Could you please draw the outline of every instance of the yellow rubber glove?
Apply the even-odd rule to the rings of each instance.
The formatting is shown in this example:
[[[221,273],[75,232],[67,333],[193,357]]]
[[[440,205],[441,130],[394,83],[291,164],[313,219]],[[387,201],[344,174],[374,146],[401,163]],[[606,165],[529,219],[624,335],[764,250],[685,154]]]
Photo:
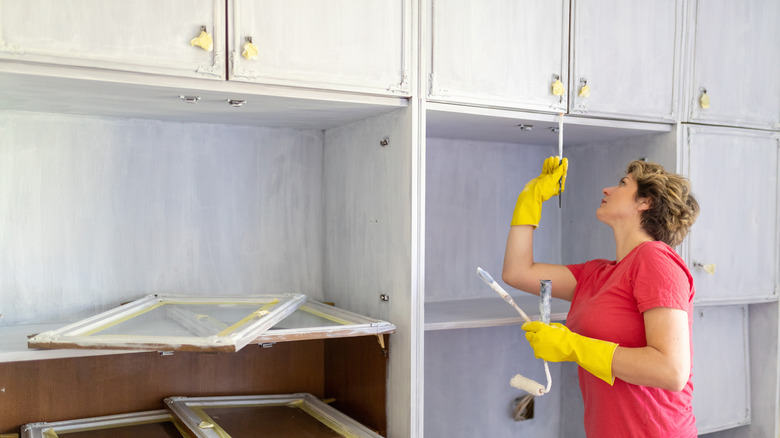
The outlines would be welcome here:
[[[526,337],[534,351],[535,357],[551,362],[572,361],[577,363],[587,371],[611,385],[615,382],[612,373],[612,359],[618,344],[610,342],[587,337],[571,332],[568,328],[559,323],[546,324],[540,321],[533,321],[523,324],[521,328],[526,331]]]
[[[568,166],[568,158],[563,158],[562,163],[559,157],[549,157],[544,161],[542,173],[537,177],[527,183],[523,191],[519,194],[513,215],[511,225],[532,225],[537,228],[541,217],[542,203],[551,197],[559,194],[559,181],[561,181],[560,189],[561,193],[565,188],[565,183]]]

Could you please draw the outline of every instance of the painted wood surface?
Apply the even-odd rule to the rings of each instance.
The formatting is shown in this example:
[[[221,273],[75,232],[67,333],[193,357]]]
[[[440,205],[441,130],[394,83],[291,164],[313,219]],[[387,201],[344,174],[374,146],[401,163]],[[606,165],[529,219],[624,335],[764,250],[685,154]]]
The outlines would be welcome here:
[[[451,329],[489,327],[509,325],[522,325],[525,321],[513,307],[507,303],[497,294],[493,297],[427,302],[425,306],[425,330],[446,330]],[[523,292],[512,294],[515,302],[527,315],[530,319],[535,320],[539,319],[539,297]],[[551,306],[551,321],[564,321],[570,306],[569,302],[553,298]]]
[[[323,227],[325,236],[324,277],[324,294],[327,300],[350,311],[391,322],[398,328],[393,337],[393,353],[390,357],[388,396],[388,432],[390,436],[411,436],[411,418],[416,414],[417,378],[413,373],[417,344],[415,328],[415,298],[412,287],[412,177],[412,109],[406,108],[325,131],[322,191],[325,199]]]
[[[566,189],[563,196],[562,221],[564,225],[562,231],[562,253],[563,263],[579,263],[596,258],[615,259],[615,241],[612,229],[597,220],[596,213],[603,195],[603,188],[615,186],[624,175],[629,163],[633,160],[643,158],[660,164],[670,171],[675,171],[677,158],[676,141],[676,129],[670,132],[589,144],[564,150],[564,155],[568,154],[569,164]]]
[[[144,72],[217,79],[225,79],[225,0],[173,0],[162,2],[147,0],[128,2],[103,2],[96,4],[87,0],[66,0],[54,2],[43,0],[18,1],[4,0],[0,3],[0,58],[6,59]],[[191,45],[191,40],[199,35],[202,25],[213,38],[213,49],[209,51]]]
[[[566,110],[566,97],[552,95],[551,88],[557,74],[563,84],[567,84],[568,70],[568,30],[569,2],[536,0],[500,0],[487,2],[475,0],[428,0],[423,2],[425,30],[423,36],[426,46],[425,72],[429,75],[428,99],[434,100],[549,111]]]
[[[689,175],[702,211],[690,234],[688,256],[697,290],[697,302],[746,302],[778,299],[778,255],[780,244],[778,216],[778,180],[780,136],[771,133],[736,129],[699,127],[687,127],[685,147],[688,155]],[[712,275],[697,265],[715,264],[715,271]]]
[[[560,409],[561,398],[560,364],[549,363],[552,379],[551,393],[535,398],[534,418],[521,422],[515,422],[512,416],[514,400],[527,393],[510,386],[509,381],[517,373],[539,382],[546,382],[543,361],[534,358],[533,352],[518,326],[473,329],[429,331],[425,335],[425,438],[473,437],[559,437],[560,421],[565,416]]]
[[[411,16],[409,0],[370,1],[358,0],[326,0],[322,1],[298,0],[280,2],[265,0],[231,0],[229,36],[230,64],[229,78],[233,80],[334,89],[343,89],[383,94],[410,95],[411,65],[409,21]],[[257,59],[246,59],[241,53],[248,37],[258,48]]]
[[[485,269],[509,292],[515,290],[500,281],[504,252],[512,215],[518,195],[526,183],[540,174],[543,160],[557,151],[551,146],[540,146],[428,138],[426,142],[426,221],[425,298],[426,302],[480,298],[500,299],[497,294],[483,283],[476,273],[477,266]],[[542,220],[535,234],[535,260],[553,263],[560,261],[560,210],[550,201],[542,211]]]
[[[3,325],[63,320],[92,314],[155,292],[211,295],[297,292],[322,300],[323,263],[322,196],[322,133],[318,131],[254,128],[18,113],[4,113],[0,119],[0,210],[7,212],[0,217],[0,288],[0,306]]]
[[[750,380],[751,359],[749,355],[748,310],[746,305],[700,307],[695,308],[693,328],[694,358],[693,367],[693,408],[699,433],[707,433],[747,424],[751,420]]]
[[[748,0],[736,2],[728,0],[690,0],[689,47],[690,55],[688,70],[687,101],[689,108],[686,121],[719,125],[780,129],[780,77],[777,73],[780,68],[780,28],[777,24],[780,13],[780,3],[775,0]],[[711,100],[709,108],[702,108],[700,101],[704,89]]]
[[[569,88],[570,112],[621,118],[675,121],[678,110],[679,78],[682,44],[683,0],[668,0],[648,2],[639,0],[575,0],[573,4],[572,19],[571,75]],[[585,84],[590,87],[590,96],[581,96],[580,91]]]

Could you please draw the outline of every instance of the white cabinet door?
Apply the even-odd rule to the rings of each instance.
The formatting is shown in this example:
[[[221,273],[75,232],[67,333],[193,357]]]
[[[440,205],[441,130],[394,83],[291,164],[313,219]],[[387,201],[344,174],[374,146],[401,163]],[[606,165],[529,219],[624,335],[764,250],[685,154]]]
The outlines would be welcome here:
[[[693,57],[688,69],[691,76],[687,90],[687,99],[690,107],[688,121],[722,125],[780,129],[780,33],[780,0],[708,0],[690,2],[693,9],[689,15],[696,22],[689,25]],[[701,99],[705,89],[709,100],[709,108],[702,108]]]
[[[177,75],[223,79],[225,74],[224,60],[225,0],[136,0],[124,2],[116,1],[65,0],[0,0],[0,59]],[[199,36],[202,27],[212,35],[213,47],[211,51],[192,45],[191,40]]]
[[[778,281],[778,181],[778,151],[780,140],[777,133],[730,128],[701,127],[687,127],[687,154],[688,170],[694,193],[701,206],[701,214],[691,230],[688,242],[687,259],[694,278],[697,302],[756,302],[776,298]],[[714,273],[708,273],[703,267],[714,267]]]
[[[570,102],[570,112],[621,118],[663,121],[675,121],[677,114],[678,75],[680,60],[682,18],[683,9],[681,0],[659,0],[650,2],[641,0],[575,0],[573,4],[572,36],[573,40],[571,67]]]
[[[693,343],[694,347],[693,366],[693,408],[699,434],[712,432],[750,423],[751,417],[748,329],[748,314],[747,305],[739,306],[717,306],[695,307],[693,319]]]
[[[427,70],[429,77],[428,100],[454,102],[489,106],[560,112],[566,110],[566,95],[560,96],[552,94],[552,85],[558,77],[564,87],[567,82],[568,68],[568,1],[554,0],[427,0],[427,17],[424,21],[426,28],[423,32],[428,47]]]
[[[406,96],[410,94],[409,75],[410,9],[407,0],[233,0],[229,2],[229,39],[230,63],[229,79],[234,80],[279,85],[286,85]],[[256,58],[250,59],[242,54],[249,38],[257,48]]]

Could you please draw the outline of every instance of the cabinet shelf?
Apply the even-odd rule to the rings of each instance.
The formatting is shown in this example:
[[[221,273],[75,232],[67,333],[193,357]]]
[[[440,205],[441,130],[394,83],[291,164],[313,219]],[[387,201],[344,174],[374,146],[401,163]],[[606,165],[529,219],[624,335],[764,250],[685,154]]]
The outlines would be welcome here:
[[[467,299],[426,302],[425,307],[425,331],[504,326],[510,325],[523,324],[524,320],[511,306],[497,296],[489,298]],[[512,295],[515,302],[533,320],[539,319],[539,297],[530,294]],[[565,320],[570,306],[569,302],[553,298],[551,306],[551,321],[561,321]]]
[[[408,105],[408,100],[404,98],[293,88],[236,82],[162,76],[136,73],[21,64],[0,61],[0,110],[103,116],[179,122],[190,122],[300,129],[325,129],[387,113]],[[229,100],[246,102],[240,107],[230,106]],[[195,103],[184,102],[184,97],[198,98]]]

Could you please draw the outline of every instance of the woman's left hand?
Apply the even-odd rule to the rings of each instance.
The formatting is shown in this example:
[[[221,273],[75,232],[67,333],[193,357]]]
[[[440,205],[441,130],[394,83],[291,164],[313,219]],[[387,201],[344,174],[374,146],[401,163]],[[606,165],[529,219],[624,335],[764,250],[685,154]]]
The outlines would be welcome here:
[[[594,375],[611,385],[615,382],[612,370],[612,360],[617,344],[610,342],[582,336],[570,331],[565,325],[558,323],[546,324],[540,321],[533,321],[524,323],[521,328],[526,331],[526,337],[534,351],[536,357],[551,362],[571,361],[575,362]]]

